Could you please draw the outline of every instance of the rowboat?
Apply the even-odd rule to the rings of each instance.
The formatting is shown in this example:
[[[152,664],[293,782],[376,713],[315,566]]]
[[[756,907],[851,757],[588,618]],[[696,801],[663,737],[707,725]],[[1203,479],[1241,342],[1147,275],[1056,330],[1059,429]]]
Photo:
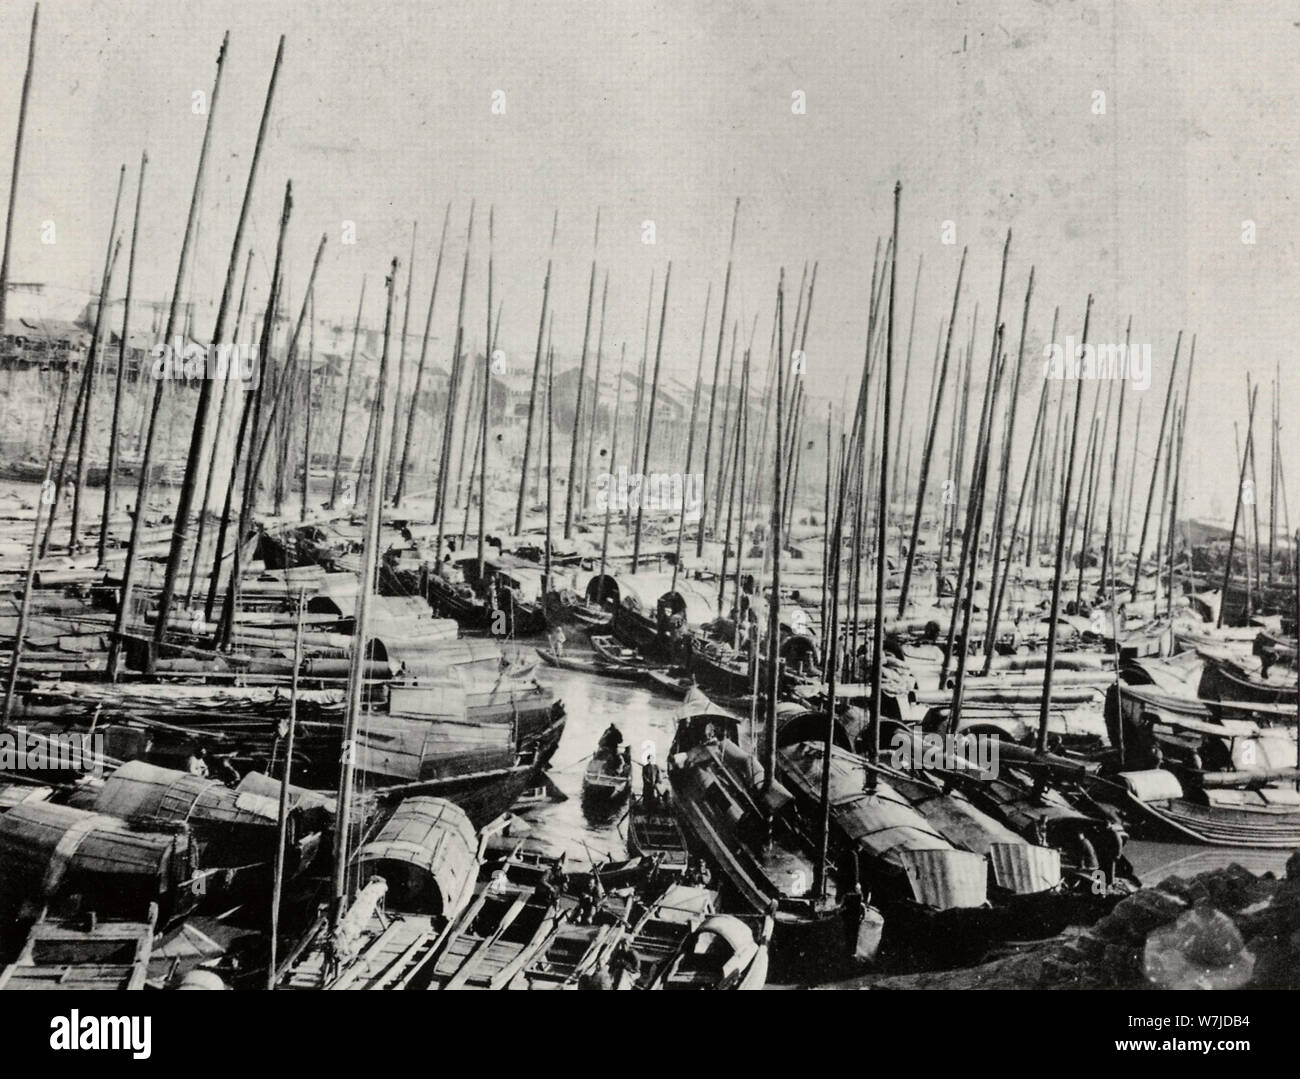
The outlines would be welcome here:
[[[648,663],[638,650],[623,646],[611,636],[599,634],[592,634],[589,639],[598,658],[608,664],[634,670],[640,675],[649,669]]]
[[[145,987],[158,912],[157,905],[151,904],[145,919],[140,921],[100,921],[91,914],[58,919],[45,911],[31,928],[19,956],[0,971],[0,990],[141,990]]]
[[[472,896],[479,862],[479,842],[468,816],[456,805],[444,799],[417,796],[402,803],[370,842],[363,845],[354,856],[356,878],[363,883],[331,940],[326,920],[321,918],[301,940],[278,973],[278,987],[292,989],[352,989],[389,990],[414,988],[413,980]]]
[[[572,917],[576,901],[561,895],[553,884],[562,869],[564,858],[525,850],[522,844],[515,853],[483,863],[472,903],[465,909],[421,969],[418,982],[426,989],[504,989],[539,955],[559,925]]]
[[[686,839],[676,818],[670,809],[659,805],[648,807],[643,797],[634,800],[628,814],[627,846],[630,853],[657,860],[662,872],[679,875],[685,873],[689,862]]]
[[[575,671],[586,674],[632,681],[641,681],[643,672],[635,668],[568,655],[557,655],[549,649],[537,648],[537,653],[546,664],[556,668]]]
[[[768,972],[768,940],[771,930],[771,917],[767,918],[763,930],[757,935],[741,920],[731,915],[716,914],[708,917],[687,935],[675,956],[664,965],[647,987],[652,990],[759,990],[765,986]]]
[[[620,752],[611,754],[601,753],[594,754],[589,761],[584,772],[582,793],[584,801],[610,803],[620,800],[628,795],[630,789],[631,775],[630,764]]]

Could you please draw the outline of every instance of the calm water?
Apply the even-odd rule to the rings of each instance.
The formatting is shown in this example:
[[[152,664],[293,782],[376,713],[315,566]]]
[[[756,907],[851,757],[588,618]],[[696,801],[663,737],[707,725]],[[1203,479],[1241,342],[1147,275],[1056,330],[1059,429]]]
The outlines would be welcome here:
[[[646,740],[653,742],[659,766],[664,767],[679,702],[635,684],[541,665],[537,677],[564,701],[567,711],[566,728],[549,773],[554,784],[569,797],[566,801],[532,808],[521,814],[534,827],[534,835],[567,851],[572,861],[583,864],[591,857],[626,857],[625,801],[603,819],[585,814],[581,798],[583,770],[602,732],[613,721],[632,745],[634,762],[643,759]],[[1172,875],[1189,876],[1237,863],[1255,874],[1270,872],[1283,877],[1290,852],[1208,847],[1144,840],[1131,840],[1125,852],[1142,882],[1153,885]],[[575,643],[576,633],[571,633],[566,653],[575,656],[591,655]],[[634,768],[634,789],[639,791],[639,770]]]
[[[633,761],[640,763],[650,742],[660,767],[664,767],[674,728],[674,716],[681,703],[633,683],[541,666],[537,677],[565,703],[567,719],[562,741],[552,761],[549,777],[568,800],[531,809],[521,814],[534,827],[534,835],[565,850],[580,867],[591,858],[626,857],[626,799],[602,817],[585,813],[581,797],[583,772],[603,730],[613,721],[632,748]],[[565,653],[575,656],[590,654],[572,646],[574,633]],[[633,767],[633,790],[640,790],[639,768]]]

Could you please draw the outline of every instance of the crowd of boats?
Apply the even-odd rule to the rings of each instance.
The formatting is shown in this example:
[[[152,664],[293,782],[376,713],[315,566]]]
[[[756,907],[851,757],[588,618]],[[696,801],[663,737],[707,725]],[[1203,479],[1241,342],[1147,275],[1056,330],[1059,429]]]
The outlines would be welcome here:
[[[1182,443],[1195,343],[1181,372],[1175,346],[1146,497],[1119,482],[1125,384],[1095,388],[1088,418],[1083,385],[1043,382],[1027,453],[1015,437],[1034,273],[1014,350],[1001,319],[1009,233],[983,375],[975,321],[955,351],[964,255],[921,415],[921,462],[900,468],[912,343],[895,393],[895,287],[901,189],[895,188],[893,232],[877,250],[856,400],[828,410],[820,476],[802,371],[792,359],[807,341],[817,267],[800,282],[789,325],[784,270],[777,281],[765,386],[752,340],[721,380],[732,264],[727,265],[710,388],[704,332],[683,458],[690,475],[701,434],[705,504],[596,509],[591,462],[602,394],[614,397],[609,466],[651,472],[669,283],[665,273],[655,349],[648,308],[631,449],[618,450],[623,378],[612,392],[587,370],[597,267],[593,260],[571,432],[557,432],[545,280],[520,468],[494,449],[490,357],[463,348],[468,240],[450,371],[438,443],[423,460],[411,452],[425,358],[407,384],[393,317],[401,276],[396,258],[387,277],[383,346],[373,398],[313,396],[307,319],[320,249],[286,341],[263,319],[264,378],[242,399],[141,382],[142,430],[131,511],[121,511],[122,353],[112,394],[101,520],[88,521],[91,412],[110,395],[94,382],[107,348],[98,325],[84,356],[69,359],[38,487],[12,498],[0,522],[6,672],[0,774],[0,988],[743,988],[828,981],[867,969],[954,965],[1099,919],[1139,884],[1125,853],[1133,834],[1215,846],[1286,850],[1300,843],[1296,633],[1300,577],[1275,512],[1282,481],[1274,408],[1268,536],[1239,503],[1227,541],[1194,537],[1180,503]],[[576,857],[528,832],[517,813],[556,797],[548,771],[569,719],[542,666],[642,685],[676,704],[670,745],[632,745],[613,714],[583,773],[583,804],[626,827],[626,858]],[[153,452],[159,411],[193,405],[193,440],[183,463]],[[314,450],[311,426],[347,428],[363,410],[369,423],[360,457]],[[292,198],[286,188],[266,311],[279,311]],[[241,252],[241,213],[212,344],[221,345]],[[1254,391],[1239,479],[1255,469]],[[117,240],[115,211],[102,289],[108,295]],[[487,342],[496,335],[489,247]],[[299,512],[285,511],[286,489],[300,484]],[[193,206],[177,278],[185,281]],[[265,113],[244,202],[254,187]]]

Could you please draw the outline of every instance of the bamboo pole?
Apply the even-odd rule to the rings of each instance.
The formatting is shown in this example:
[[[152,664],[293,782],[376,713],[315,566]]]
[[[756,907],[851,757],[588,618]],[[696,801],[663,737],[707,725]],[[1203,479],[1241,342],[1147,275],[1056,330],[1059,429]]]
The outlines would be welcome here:
[[[563,537],[567,540],[571,538],[574,504],[574,495],[577,484],[577,465],[587,366],[589,339],[594,298],[594,287],[597,273],[596,252],[598,248],[600,216],[599,209],[596,216],[595,233],[581,351],[577,382],[575,408],[566,485],[565,512]]]
[[[399,462],[398,449],[402,423],[402,397],[405,386],[406,355],[413,290],[416,243],[418,221],[412,221],[412,228],[402,329],[398,350],[397,377],[394,405],[395,409],[389,445],[386,456],[385,479],[385,498],[389,491],[393,491],[393,506],[401,504],[396,492],[397,484],[396,472]],[[489,320],[491,311],[489,304]]]
[[[620,358],[612,432],[612,443],[609,461],[609,471],[611,475],[616,474],[619,437],[619,425],[627,343],[623,341],[620,348]],[[607,489],[602,533],[601,554],[597,603],[603,607],[605,596],[605,578],[612,507],[615,500],[613,492]]]
[[[989,599],[995,602],[1000,587],[999,560],[1005,524],[1006,504],[1009,497],[1012,457],[1029,314],[1034,278],[1034,268],[1031,264],[1022,316],[1022,323],[1010,398],[1010,409],[1003,444],[998,487],[996,491],[991,556]],[[997,623],[995,619],[989,623],[989,630],[986,634],[985,653],[986,668],[991,663],[997,632]],[[1008,547],[1014,547],[1015,534],[1013,528]]]
[[[95,376],[103,340],[104,325],[107,318],[105,312],[121,242],[120,237],[110,241],[111,251],[109,255],[106,275],[102,280],[101,295],[87,358],[85,404],[81,421],[76,462],[75,483],[68,545],[69,553],[80,548],[81,505],[87,475],[89,434],[93,421],[93,408],[95,389]]]
[[[435,548],[438,568],[442,571],[443,543],[445,531],[448,464],[452,448],[455,417],[455,408],[458,398],[462,366],[461,352],[464,333],[464,313],[472,240],[474,209],[475,205],[472,200],[467,229],[465,250],[457,311],[456,329],[442,437],[442,445],[438,460],[435,515],[438,526],[437,543]]]
[[[768,640],[769,678],[767,689],[766,728],[764,751],[764,790],[770,793],[776,781],[777,731],[776,716],[780,685],[780,578],[781,558],[779,544],[781,528],[782,480],[782,437],[784,385],[784,299],[784,267],[779,276],[776,305],[777,317],[777,391],[775,397],[775,428],[770,543],[773,557],[770,595]]]
[[[1134,602],[1137,598],[1142,572],[1142,561],[1145,549],[1151,511],[1156,489],[1159,467],[1159,457],[1160,449],[1164,444],[1165,435],[1174,392],[1174,380],[1177,373],[1182,334],[1180,329],[1176,342],[1173,362],[1170,373],[1156,445],[1157,451],[1153,466],[1146,507],[1143,517],[1135,563],[1134,582],[1131,597]]]
[[[205,607],[205,621],[212,620],[237,478],[241,462],[246,466],[238,527],[232,557],[232,569],[218,633],[219,647],[228,647],[233,629],[241,567],[242,547],[255,499],[259,473],[253,468],[260,427],[265,390],[271,367],[271,352],[276,326],[276,312],[280,295],[284,241],[292,208],[292,180],[285,186],[270,288],[260,336],[258,359],[261,375],[254,390],[245,396],[240,427],[236,440]]]
[[[1064,471],[1052,590],[1044,671],[1043,693],[1040,702],[1039,723],[1035,748],[1040,755],[1046,752],[1054,667],[1057,647],[1066,537],[1075,458],[1078,436],[1078,424],[1082,403],[1083,379],[1077,379],[1067,463]],[[1086,305],[1081,347],[1086,349],[1093,297],[1089,294]]]
[[[289,804],[296,725],[300,670],[302,664],[306,592],[300,588],[298,597],[293,668],[287,729],[282,735],[285,742],[285,756],[280,785],[277,820],[277,843],[273,877],[270,919],[269,954],[266,989],[274,989],[278,972],[277,960],[280,914],[287,840]]]
[[[328,509],[336,509],[339,490],[345,434],[347,430],[359,340],[361,319],[364,306],[366,279],[363,274],[354,326],[348,366],[345,378],[344,394],[340,416],[340,426],[336,443],[335,466],[328,503]]]
[[[154,647],[149,651],[150,665],[157,658],[156,651],[164,642],[179,569],[186,543],[190,516],[205,438],[214,380],[205,378],[201,382],[183,483],[175,510],[171,544],[160,597],[154,632]],[[284,50],[284,38],[281,34],[266,95],[226,274],[212,337],[212,349],[225,344],[226,318],[238,268],[238,258],[255,186],[257,172],[268,126]],[[211,111],[215,113],[215,91]]]
[[[1223,624],[1233,559],[1240,520],[1245,480],[1245,474],[1249,456],[1249,450],[1253,437],[1253,419],[1258,387],[1254,387],[1249,402],[1247,441],[1247,452],[1239,455],[1239,475],[1234,502],[1234,514],[1221,591],[1218,616],[1216,626],[1220,629]],[[1249,558],[1247,557],[1247,579],[1249,583]]]
[[[154,445],[157,432],[157,422],[167,381],[161,378],[156,383],[150,409],[130,534],[116,619],[106,661],[106,672],[110,681],[115,681],[123,634],[133,606],[133,594],[137,569],[140,529],[147,516]],[[223,68],[229,36],[227,31],[218,54],[213,89],[208,102],[208,111],[171,302],[163,338],[164,342],[171,342],[182,300],[182,290],[201,194],[213,123],[217,110]],[[165,624],[165,611],[160,610],[159,626]]]
[[[400,506],[405,492],[406,476],[410,458],[418,407],[422,390],[433,316],[440,279],[447,231],[449,224],[451,204],[448,200],[441,230],[432,288],[428,305],[419,358],[407,416],[402,452],[397,475],[397,485],[394,494],[394,507]],[[430,434],[432,430],[433,412],[430,408]]]
[[[477,579],[481,584],[484,579],[487,451],[487,444],[494,336],[492,323],[493,303],[494,223],[494,205],[489,208],[488,238],[487,289],[487,326],[485,331],[487,343],[482,374],[483,384],[480,425],[480,451],[479,466],[480,476],[477,551]]]
[[[696,557],[702,559],[706,517],[709,499],[708,494],[712,471],[713,427],[718,387],[720,381],[724,338],[727,322],[729,297],[733,265],[735,241],[740,200],[737,196],[733,208],[733,216],[719,320],[713,379],[707,421],[701,508],[696,540]],[[724,429],[720,442],[721,456],[726,454]],[[735,356],[735,332],[733,328],[732,364]]]
[[[649,475],[649,458],[652,442],[656,400],[659,384],[669,288],[672,265],[669,261],[665,274],[660,323],[648,405],[644,451],[641,464],[642,474]],[[645,479],[639,492],[631,573],[635,575],[638,569],[645,502],[644,491]]]
[[[552,258],[558,219],[558,209],[554,214],[545,276],[543,285],[541,311],[539,317],[525,434],[520,485],[514,521],[514,534],[520,534],[523,528],[526,492],[539,381],[543,355],[543,335],[546,326],[552,267]]]
[[[224,429],[224,422],[229,400],[233,391],[234,377],[227,370],[214,433],[212,451],[206,473],[204,492],[198,516],[194,555],[192,560],[185,604],[188,609],[193,609],[198,569],[200,564],[220,446]],[[247,291],[254,253],[251,247],[247,253],[243,277],[234,325],[233,339],[238,343],[247,296]]]
[[[39,12],[39,2],[33,8],[25,71],[21,91],[12,164],[3,248],[0,254],[0,337],[4,332],[6,313],[6,304],[9,276],[11,244],[14,230],[14,214],[17,201],[22,151],[34,64]]]
[[[894,354],[896,277],[901,191],[901,182],[896,182],[894,189],[894,207],[885,331],[884,373],[882,392],[882,413],[877,524],[874,625],[873,630],[871,731],[868,744],[868,756],[873,763],[878,762],[880,750],[880,724],[882,712],[882,677],[885,618],[884,611],[887,552],[887,534],[889,495],[889,463],[891,432],[892,383]],[[874,790],[876,772],[868,772],[868,784]],[[830,758],[825,761],[825,769],[829,772]]]
[[[707,289],[703,315],[695,385],[692,396],[692,404],[689,424],[685,466],[682,483],[682,500],[670,592],[675,591],[680,567],[686,515],[686,485],[689,481],[693,484],[691,471],[699,402],[704,370],[704,361],[709,310],[711,301],[711,283]],[[703,513],[703,504],[699,509]]]
[[[596,364],[587,440],[586,457],[583,471],[581,513],[585,518],[591,499],[591,474],[595,436],[599,412],[605,330],[606,311],[609,277],[608,271],[605,272],[602,290],[601,309],[597,346]]]
[[[334,843],[333,885],[330,912],[331,929],[337,925],[347,899],[351,818],[357,750],[356,740],[361,720],[367,653],[371,598],[378,569],[380,512],[383,499],[383,482],[385,426],[389,409],[387,382],[392,314],[399,260],[393,258],[388,276],[383,340],[379,376],[374,406],[377,417],[361,573],[356,604],[355,633],[351,650],[345,725],[342,741],[342,767],[340,773]]]

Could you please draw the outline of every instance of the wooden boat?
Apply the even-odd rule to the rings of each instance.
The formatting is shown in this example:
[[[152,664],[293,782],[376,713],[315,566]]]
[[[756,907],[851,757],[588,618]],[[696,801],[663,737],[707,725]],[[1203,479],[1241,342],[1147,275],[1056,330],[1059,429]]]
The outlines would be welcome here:
[[[651,668],[639,650],[621,645],[614,637],[600,634],[592,634],[590,640],[594,651],[599,659],[607,664],[636,671],[639,676]]]
[[[568,897],[560,895],[552,883],[563,868],[564,855],[552,856],[525,851],[522,847],[515,853],[482,864],[473,902],[460,916],[422,967],[417,978],[420,987],[431,989],[504,989],[541,953],[557,927],[571,917],[577,903]]]
[[[696,636],[692,642],[690,658],[690,670],[696,681],[705,691],[731,696],[742,696],[751,692],[753,680],[750,659],[747,653],[720,642]]]
[[[1089,789],[1159,835],[1211,845],[1285,850],[1300,845],[1300,798],[1294,727],[1262,726],[1249,719],[1217,718],[1162,706],[1166,699],[1148,687],[1126,687],[1120,696],[1124,757],[1116,772],[1093,781]]]
[[[646,805],[645,798],[636,798],[630,808],[628,815],[627,845],[630,853],[655,860],[660,870],[666,874],[679,875],[686,873],[689,861],[686,840],[676,817],[668,807],[660,803],[652,807]]]
[[[554,652],[548,649],[537,648],[537,653],[545,663],[556,668],[575,671],[586,674],[632,681],[641,681],[644,673],[638,669],[596,660],[591,660],[577,656],[563,655],[557,657]]]
[[[356,880],[364,882],[331,941],[324,918],[317,922],[287,959],[276,983],[282,989],[412,989],[412,980],[472,897],[479,861],[479,841],[467,814],[452,802],[440,798],[413,797],[400,804],[372,841],[359,848],[354,858]]]
[[[141,990],[145,988],[158,913],[157,905],[151,904],[143,921],[100,921],[92,914],[58,919],[45,910],[30,930],[18,958],[0,971],[0,990]]]
[[[1275,667],[1268,678],[1261,677],[1258,661],[1251,670],[1241,661],[1221,650],[1202,649],[1200,653],[1206,661],[1197,695],[1202,699],[1294,705],[1297,695],[1295,668]]]
[[[656,899],[644,907],[633,922],[624,939],[636,961],[636,970],[622,969],[614,973],[615,989],[644,988],[681,952],[684,943],[703,920],[717,912],[718,892],[699,886],[676,883],[671,885]]]
[[[800,951],[804,958],[820,953],[822,957],[844,954],[846,938],[840,897],[832,867],[828,867],[824,896],[811,893],[815,875],[808,837],[800,827],[790,793],[774,778],[768,783],[755,753],[741,747],[739,723],[695,691],[682,711],[669,755],[667,773],[672,793],[672,807],[693,850],[708,858],[722,878],[736,913],[761,917],[775,913],[778,950]]]
[[[695,683],[694,677],[679,666],[665,670],[657,669],[648,669],[643,676],[652,688],[674,699],[684,700]]]
[[[571,589],[558,589],[546,593],[541,601],[548,626],[577,627],[588,630],[609,627],[613,617],[612,610],[585,599]]]
[[[206,869],[238,870],[261,864],[261,885],[267,883],[265,871],[274,860],[277,838],[279,783],[264,776],[232,789],[219,781],[135,760],[121,765],[97,788],[82,789],[69,804],[91,803],[82,807],[123,820],[163,826],[188,826]],[[332,830],[333,801],[300,789],[291,791],[292,801],[287,822],[285,872],[290,879],[308,868],[315,860],[323,837]]]
[[[150,831],[109,816],[46,801],[28,801],[15,806],[0,815],[0,862],[5,868],[0,878],[0,910],[15,911],[26,901],[46,904],[57,910],[69,904],[73,909],[94,910],[98,916],[133,919],[152,902],[158,904],[160,925],[193,910],[203,886],[193,882],[206,879],[187,830]]]
[[[659,970],[647,987],[652,990],[759,990],[765,986],[768,972],[768,940],[771,930],[770,915],[758,936],[741,919],[725,914],[714,914],[706,918],[685,937],[676,955]]]
[[[594,753],[584,771],[582,794],[585,801],[607,804],[622,800],[629,794],[631,779],[631,762],[621,753]]]
[[[1086,781],[1099,771],[1099,765],[1054,755],[1037,755],[1033,749],[999,741],[999,763],[995,776],[987,777],[962,762],[944,762],[955,766],[920,771],[935,782],[961,790],[977,808],[1036,845],[1056,849],[1068,874],[1105,883],[1106,889],[1131,875],[1122,854],[1128,835],[1112,813],[1102,806],[1090,792]],[[907,749],[903,755],[910,760],[917,760],[915,749]]]

